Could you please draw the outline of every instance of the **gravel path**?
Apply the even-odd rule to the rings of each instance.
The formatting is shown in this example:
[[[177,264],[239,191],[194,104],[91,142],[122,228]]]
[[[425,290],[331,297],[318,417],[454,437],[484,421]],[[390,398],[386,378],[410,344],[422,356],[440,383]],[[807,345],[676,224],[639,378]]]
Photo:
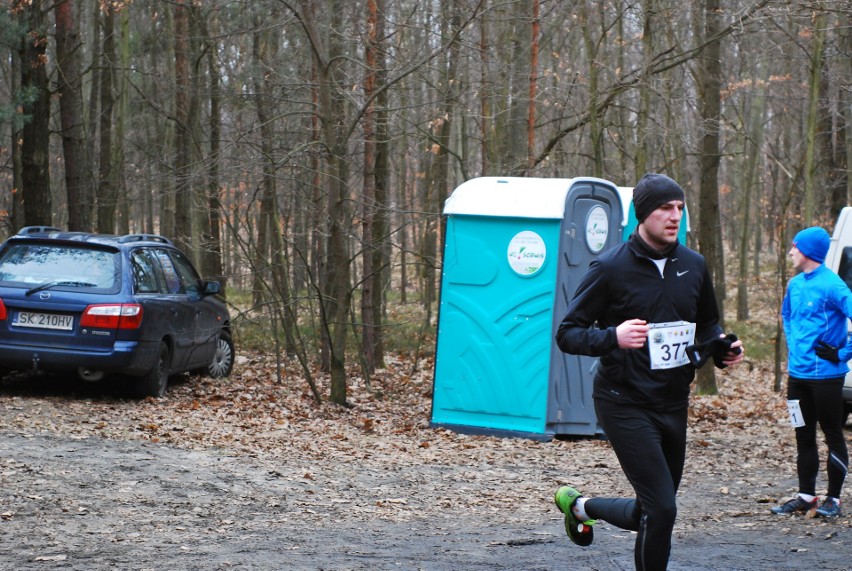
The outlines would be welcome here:
[[[382,411],[387,404],[360,402],[357,413],[327,409],[298,412],[292,394],[287,415],[267,421],[258,412],[271,396],[246,401],[247,415],[235,414],[242,400],[204,392],[214,390],[191,382],[176,384],[165,400],[137,402],[46,385],[36,390],[5,382],[0,387],[0,571],[45,570],[392,570],[632,570],[634,536],[601,522],[591,548],[577,548],[564,535],[560,515],[549,499],[556,486],[568,482],[599,493],[618,493],[625,485],[607,444],[596,440],[537,442],[458,435],[429,429],[425,423]],[[701,400],[693,409],[687,475],[682,486],[670,570],[852,570],[852,521],[848,515],[833,521],[769,515],[768,508],[794,489],[789,431],[782,425],[750,411],[768,408],[728,397],[728,401]],[[406,402],[405,413],[421,418],[429,403],[418,408]],[[733,416],[733,408],[752,421]],[[221,400],[234,406],[212,406]]]

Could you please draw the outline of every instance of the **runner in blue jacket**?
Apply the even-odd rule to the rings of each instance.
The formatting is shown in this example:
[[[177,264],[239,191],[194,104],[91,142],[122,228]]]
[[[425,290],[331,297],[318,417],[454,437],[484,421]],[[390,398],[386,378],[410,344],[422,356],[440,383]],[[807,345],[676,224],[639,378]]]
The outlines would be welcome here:
[[[634,188],[633,202],[639,225],[629,240],[593,260],[577,289],[555,338],[563,352],[600,357],[593,390],[596,415],[635,493],[635,498],[586,498],[569,485],[558,488],[554,500],[564,516],[566,533],[573,542],[583,547],[593,542],[593,524],[599,518],[619,527],[637,532],[634,556],[637,571],[665,570],[669,559],[672,532],[676,516],[676,495],[685,463],[688,400],[695,369],[685,350],[688,345],[723,339],[713,286],[703,256],[678,243],[678,233],[684,210],[684,191],[673,179],[659,174],[646,174]],[[729,341],[713,359],[720,366],[733,365],[743,360],[742,341]]]
[[[788,348],[788,377],[787,397],[793,419],[799,418],[802,422],[795,429],[797,448],[797,467],[799,490],[796,496],[784,504],[770,509],[775,514],[806,512],[814,508],[817,516],[834,517],[841,515],[840,493],[848,470],[848,453],[843,431],[843,410],[842,389],[845,375],[849,370],[846,362],[852,357],[852,342],[848,338],[848,321],[852,316],[852,292],[842,279],[823,264],[830,245],[829,233],[819,227],[811,227],[797,233],[789,253],[795,269],[801,272],[789,281],[781,312]],[[819,469],[819,456],[816,435],[817,423],[822,430],[828,450],[827,468],[828,490],[823,503],[817,508],[816,480]]]

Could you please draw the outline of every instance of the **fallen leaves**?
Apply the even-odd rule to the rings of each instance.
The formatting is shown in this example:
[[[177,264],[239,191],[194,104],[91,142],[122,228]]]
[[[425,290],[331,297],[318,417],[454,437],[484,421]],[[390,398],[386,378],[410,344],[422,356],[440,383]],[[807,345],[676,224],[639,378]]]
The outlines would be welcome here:
[[[185,378],[171,384],[166,398],[132,401],[91,392],[84,397],[53,385],[34,390],[28,381],[4,384],[0,400],[0,419],[10,430],[50,432],[80,439],[92,437],[164,443],[189,449],[218,449],[229,455],[246,456],[267,466],[269,476],[298,483],[305,511],[335,518],[380,518],[405,522],[415,514],[464,510],[488,512],[493,517],[517,521],[552,512],[552,491],[565,482],[595,494],[622,495],[631,491],[607,442],[595,439],[574,439],[546,442],[459,434],[443,429],[430,429],[432,369],[426,362],[414,363],[401,356],[387,355],[387,367],[373,375],[371,392],[355,370],[350,371],[348,395],[351,408],[315,401],[296,364],[284,362],[282,382],[277,382],[275,358],[263,354],[244,355],[231,379]],[[682,489],[688,490],[685,501],[693,501],[693,493],[723,498],[737,514],[768,513],[767,505],[789,495],[794,477],[794,438],[786,419],[785,398],[772,391],[772,374],[757,363],[752,369],[735,367],[718,373],[719,395],[694,397],[690,406],[687,468]],[[691,510],[685,510],[681,525],[701,526],[700,512],[689,521]],[[317,373],[316,380],[322,395],[328,395],[330,379]],[[18,470],[18,466],[0,463],[0,471]]]

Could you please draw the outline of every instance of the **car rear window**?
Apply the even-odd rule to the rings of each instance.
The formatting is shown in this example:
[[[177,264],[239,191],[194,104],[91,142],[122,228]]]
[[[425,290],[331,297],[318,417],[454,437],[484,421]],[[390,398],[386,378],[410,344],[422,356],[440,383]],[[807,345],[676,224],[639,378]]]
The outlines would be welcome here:
[[[116,249],[84,247],[73,245],[46,243],[9,243],[0,254],[0,281],[6,285],[20,285],[24,287],[32,287],[50,284],[51,289],[83,289],[94,292],[98,291],[113,292],[120,289],[120,255]]]

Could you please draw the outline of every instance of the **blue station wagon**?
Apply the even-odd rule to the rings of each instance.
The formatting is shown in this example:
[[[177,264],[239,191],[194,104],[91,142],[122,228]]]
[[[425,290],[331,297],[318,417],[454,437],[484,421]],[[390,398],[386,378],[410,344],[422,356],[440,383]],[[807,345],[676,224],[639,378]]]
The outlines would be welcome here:
[[[220,296],[220,282],[202,280],[187,257],[164,236],[138,234],[119,236],[63,231],[50,227],[26,227],[0,245],[0,372],[19,371],[64,373],[75,372],[82,380],[95,381],[114,376],[129,378],[136,396],[164,396],[169,376],[184,372],[200,372],[215,377],[227,377],[233,368],[234,354],[229,313]]]

